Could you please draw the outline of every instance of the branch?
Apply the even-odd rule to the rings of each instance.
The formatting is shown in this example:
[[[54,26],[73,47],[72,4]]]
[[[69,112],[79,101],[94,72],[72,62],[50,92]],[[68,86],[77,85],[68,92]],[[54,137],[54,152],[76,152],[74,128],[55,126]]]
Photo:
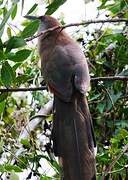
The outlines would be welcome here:
[[[112,81],[110,80],[114,81],[119,80],[124,81],[128,81],[128,76],[110,76],[108,77],[101,77],[91,78],[91,80],[92,82],[97,81]]]
[[[121,157],[128,149],[128,144],[126,144],[121,152],[112,162],[105,172],[102,177],[102,180],[106,179],[105,178],[105,176],[108,176],[106,175],[111,174],[111,170],[114,166],[116,163]]]
[[[7,92],[20,92],[33,91],[38,91],[47,90],[47,87],[45,86],[41,86],[43,87],[32,87],[28,88],[30,87],[22,88],[4,88],[0,89],[1,94],[2,93]]]
[[[118,19],[113,19],[99,20],[91,20],[79,23],[73,23],[62,26],[56,26],[52,28],[50,28],[44,31],[42,31],[36,35],[26,39],[26,42],[30,41],[42,35],[44,35],[44,36],[53,31],[60,29],[62,29],[62,30],[66,28],[75,26],[86,25],[92,24],[103,23],[111,23],[120,22],[118,23],[123,22],[128,22],[128,19],[122,18]]]
[[[1,88],[0,91],[1,93],[8,92],[19,92],[34,91],[40,91],[49,89],[45,86],[41,86],[43,87],[32,87],[28,88],[30,87],[24,88]],[[91,78],[91,82],[104,81],[118,81],[116,80],[124,81],[128,81],[128,76],[111,76],[107,77],[101,77]]]

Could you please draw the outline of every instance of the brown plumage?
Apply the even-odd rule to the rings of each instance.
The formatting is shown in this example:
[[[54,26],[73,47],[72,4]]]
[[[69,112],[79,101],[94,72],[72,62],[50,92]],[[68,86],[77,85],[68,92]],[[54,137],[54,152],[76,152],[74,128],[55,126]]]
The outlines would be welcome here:
[[[96,175],[95,165],[94,146],[95,143],[92,125],[91,117],[89,111],[87,102],[84,96],[88,89],[90,84],[90,80],[87,63],[83,53],[76,42],[63,30],[59,29],[49,33],[45,38],[42,36],[39,37],[39,53],[41,57],[42,68],[42,72],[45,80],[48,85],[50,90],[54,95],[54,106],[55,112],[53,124],[53,130],[52,135],[54,147],[54,151],[55,155],[62,158],[64,173],[64,180],[94,180]],[[42,16],[38,18],[41,20],[40,31],[59,25],[58,21],[54,18],[49,16]]]

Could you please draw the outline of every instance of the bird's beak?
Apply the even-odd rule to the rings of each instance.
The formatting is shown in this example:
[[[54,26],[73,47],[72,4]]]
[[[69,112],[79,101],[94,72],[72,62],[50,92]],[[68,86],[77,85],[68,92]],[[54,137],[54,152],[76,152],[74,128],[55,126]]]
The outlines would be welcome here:
[[[40,18],[36,16],[31,16],[27,15],[23,17],[30,20],[36,20]]]

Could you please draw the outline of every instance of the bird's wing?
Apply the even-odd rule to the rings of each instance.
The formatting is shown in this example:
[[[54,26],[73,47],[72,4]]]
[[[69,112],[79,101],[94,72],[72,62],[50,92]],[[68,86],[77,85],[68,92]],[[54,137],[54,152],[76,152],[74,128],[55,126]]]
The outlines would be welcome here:
[[[44,69],[44,70],[47,75],[47,82],[49,86],[51,91],[53,91],[53,93],[65,101],[70,101],[72,95],[74,90],[76,89],[82,93],[84,94],[87,90],[90,82],[89,74],[87,64],[83,54],[82,55],[81,51],[78,46],[77,46],[73,44],[70,44],[66,46],[56,46],[50,54],[48,58],[49,60],[46,65]]]

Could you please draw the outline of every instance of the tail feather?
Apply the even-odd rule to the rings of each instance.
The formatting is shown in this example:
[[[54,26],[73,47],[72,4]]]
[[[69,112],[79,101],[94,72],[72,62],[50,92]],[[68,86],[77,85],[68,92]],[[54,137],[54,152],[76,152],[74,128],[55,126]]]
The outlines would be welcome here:
[[[78,103],[78,107],[77,105],[78,109],[80,107],[81,112],[85,119],[85,123],[87,127],[88,140],[88,144],[90,148],[96,147],[96,141],[94,133],[93,125],[92,120],[88,106],[87,100],[86,100],[84,96],[80,95],[79,94]]]
[[[72,98],[71,102],[63,102],[63,101],[56,97],[55,98],[55,112],[53,124],[53,137],[54,151],[56,156],[62,157],[63,161],[64,176],[64,180],[91,180],[95,175],[95,166],[94,145],[94,138],[92,132],[92,124],[87,104],[82,95],[80,97],[76,96]]]

